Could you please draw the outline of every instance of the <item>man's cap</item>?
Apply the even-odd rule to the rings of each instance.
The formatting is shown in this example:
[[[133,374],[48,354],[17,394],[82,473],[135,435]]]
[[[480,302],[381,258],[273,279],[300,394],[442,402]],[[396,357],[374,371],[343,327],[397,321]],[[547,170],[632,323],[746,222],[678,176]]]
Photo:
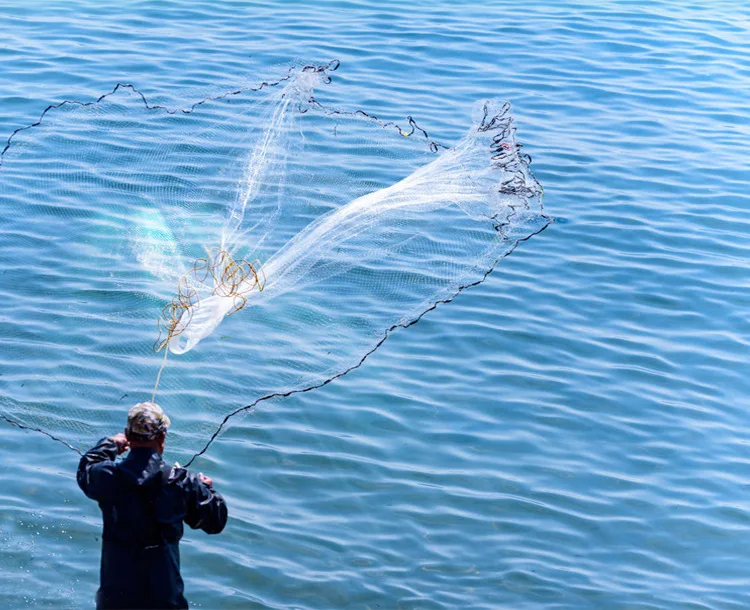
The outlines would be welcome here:
[[[144,402],[135,405],[129,410],[126,432],[135,434],[148,440],[156,438],[160,433],[165,432],[171,423],[170,419],[163,411],[160,406],[152,402]]]

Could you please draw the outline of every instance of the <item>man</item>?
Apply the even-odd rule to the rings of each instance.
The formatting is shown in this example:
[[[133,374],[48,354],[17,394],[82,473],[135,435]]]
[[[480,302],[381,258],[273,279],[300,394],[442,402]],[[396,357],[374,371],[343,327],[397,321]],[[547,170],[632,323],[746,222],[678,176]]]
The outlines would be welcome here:
[[[77,474],[78,484],[88,497],[97,501],[102,511],[104,525],[99,589],[96,597],[97,609],[146,608],[188,608],[180,573],[179,542],[183,534],[183,521],[193,528],[213,535],[222,531],[227,521],[227,508],[221,495],[213,490],[211,479],[200,474],[196,475],[183,468],[166,466],[162,458],[169,419],[158,405],[147,402],[135,405],[129,412],[125,433],[103,439],[82,457]],[[115,457],[130,449],[130,453],[123,461],[115,461]]]

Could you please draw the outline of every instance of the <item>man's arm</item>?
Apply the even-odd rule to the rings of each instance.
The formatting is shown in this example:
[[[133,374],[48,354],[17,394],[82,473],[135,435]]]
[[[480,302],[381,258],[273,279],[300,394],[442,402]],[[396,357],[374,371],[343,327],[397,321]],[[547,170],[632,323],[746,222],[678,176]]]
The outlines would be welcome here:
[[[121,433],[116,436],[102,439],[80,459],[77,475],[77,482],[84,493],[90,498],[98,501],[104,499],[109,493],[114,475],[114,461],[116,456],[127,448],[127,442]]]
[[[192,529],[200,529],[209,534],[218,534],[223,530],[226,524],[228,515],[226,504],[221,494],[213,490],[212,483],[209,478],[186,471],[186,475],[183,484],[186,494],[187,510],[184,520]]]

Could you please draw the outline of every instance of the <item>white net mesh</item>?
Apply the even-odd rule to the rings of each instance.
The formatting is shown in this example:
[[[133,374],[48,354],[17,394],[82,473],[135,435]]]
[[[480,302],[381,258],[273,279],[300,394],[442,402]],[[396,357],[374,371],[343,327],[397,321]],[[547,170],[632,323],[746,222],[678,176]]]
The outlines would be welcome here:
[[[153,348],[171,351],[155,397],[175,421],[169,445],[187,456],[205,447],[232,415],[266,397],[308,390],[355,367],[396,328],[409,325],[440,301],[450,300],[465,287],[481,281],[499,259],[550,222],[541,209],[541,190],[519,150],[508,105],[479,104],[477,119],[461,140],[449,149],[434,143],[412,121],[405,130],[361,112],[333,110],[315,100],[314,90],[329,83],[331,66],[298,68],[276,84],[205,101],[186,112],[151,108],[138,92],[125,86],[91,105],[65,104],[46,113],[41,124],[16,134],[2,158],[0,207],[7,241],[0,246],[0,288],[4,306],[0,319],[0,341],[6,354],[0,381],[0,413],[18,424],[39,429],[79,448],[121,427],[125,406],[151,396],[162,359]]]

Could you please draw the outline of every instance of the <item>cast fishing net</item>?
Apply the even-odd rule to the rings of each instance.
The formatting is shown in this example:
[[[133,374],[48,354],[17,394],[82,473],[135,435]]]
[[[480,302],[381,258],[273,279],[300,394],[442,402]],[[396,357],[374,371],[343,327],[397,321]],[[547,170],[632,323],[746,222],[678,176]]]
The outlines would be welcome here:
[[[519,148],[509,106],[485,101],[475,108],[474,122],[457,142],[437,144],[411,118],[401,126],[383,121],[362,110],[352,111],[320,101],[337,65],[297,67],[275,82],[207,99],[181,110],[154,107],[133,87],[123,85],[92,103],[68,102],[47,110],[39,124],[12,134],[0,168],[0,297],[4,302],[0,320],[0,412],[7,421],[39,430],[79,449],[121,428],[126,406],[153,397],[172,415],[171,448],[187,457],[203,449],[234,416],[267,398],[316,388],[360,365],[394,330],[411,325],[429,310],[484,279],[499,259],[549,223],[541,207],[541,190]]]

